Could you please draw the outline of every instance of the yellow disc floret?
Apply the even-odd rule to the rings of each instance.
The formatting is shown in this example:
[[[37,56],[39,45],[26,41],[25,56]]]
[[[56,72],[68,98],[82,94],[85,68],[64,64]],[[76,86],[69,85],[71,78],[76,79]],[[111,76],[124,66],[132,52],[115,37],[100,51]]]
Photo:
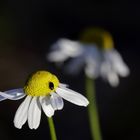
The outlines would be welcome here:
[[[54,75],[47,71],[37,71],[37,72],[32,74],[27,81],[24,87],[24,91],[27,95],[34,96],[46,96],[55,91],[58,86],[59,86],[59,82],[58,78]]]
[[[103,34],[103,49],[108,50],[108,49],[112,49],[114,46],[113,38],[112,37],[110,33],[106,31],[104,31]]]

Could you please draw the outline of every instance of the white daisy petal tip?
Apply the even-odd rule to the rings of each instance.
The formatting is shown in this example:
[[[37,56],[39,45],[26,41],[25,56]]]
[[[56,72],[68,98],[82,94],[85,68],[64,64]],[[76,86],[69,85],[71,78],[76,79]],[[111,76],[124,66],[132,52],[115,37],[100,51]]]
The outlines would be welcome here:
[[[19,126],[15,124],[13,125],[18,129],[22,129],[22,126]]]
[[[82,99],[83,100],[81,104],[81,106],[87,107],[89,105],[89,101],[87,100],[88,99],[83,96],[83,98],[86,98],[84,100]]]
[[[87,107],[89,105],[89,101],[87,100],[84,104],[83,106]]]
[[[19,129],[23,128],[22,127],[22,125],[17,124],[15,121],[13,122],[15,127]]]
[[[122,77],[126,77],[130,75],[130,68],[129,70],[128,66],[125,65],[125,68],[123,72],[122,73]]]

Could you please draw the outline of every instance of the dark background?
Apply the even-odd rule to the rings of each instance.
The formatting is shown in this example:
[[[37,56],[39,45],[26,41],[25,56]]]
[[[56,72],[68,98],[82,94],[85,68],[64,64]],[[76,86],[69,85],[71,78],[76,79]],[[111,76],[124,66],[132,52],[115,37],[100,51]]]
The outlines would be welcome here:
[[[60,37],[66,37],[72,39],[77,40],[81,30],[89,26],[96,26],[101,27],[109,31],[113,35],[116,49],[121,53],[125,61],[128,65],[131,71],[130,77],[120,79],[120,85],[116,88],[111,87],[100,78],[95,81],[97,94],[97,100],[101,124],[102,134],[104,140],[136,140],[140,139],[139,131],[140,133],[140,106],[139,77],[139,61],[140,13],[140,5],[139,1],[130,1],[126,0],[120,1],[101,1],[59,0],[60,1],[52,0],[36,0],[32,1],[22,0],[19,1],[15,0],[8,1],[4,0],[0,2],[0,90],[2,91],[19,87],[23,87],[28,75],[34,71],[42,69],[48,70],[58,75],[59,79],[63,82],[69,84],[71,88],[84,94],[85,93],[84,84],[84,73],[82,72],[79,76],[71,77],[63,74],[63,71],[59,70],[52,64],[48,63],[45,59],[46,52],[48,53],[50,45]],[[63,110],[55,113],[54,119],[56,126],[58,140],[91,140],[87,116],[87,109],[79,107],[65,101],[65,106]],[[36,130],[30,130],[26,123],[21,130],[14,128],[13,124],[13,120],[15,112],[22,101],[11,101],[7,100],[0,103],[0,140],[12,140],[19,139],[23,140],[32,139],[46,139],[50,140],[49,130],[46,117],[42,112],[42,117],[40,127]]]

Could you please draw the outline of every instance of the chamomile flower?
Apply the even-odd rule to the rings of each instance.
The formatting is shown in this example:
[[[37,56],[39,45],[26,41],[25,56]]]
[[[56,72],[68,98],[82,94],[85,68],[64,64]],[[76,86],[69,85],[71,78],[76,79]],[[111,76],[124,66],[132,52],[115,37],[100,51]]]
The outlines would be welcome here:
[[[87,99],[82,95],[68,88],[66,84],[63,84],[59,82],[58,78],[54,75],[47,71],[38,71],[30,76],[25,85],[24,88],[16,89],[11,90],[3,92],[0,92],[0,101],[7,99],[14,100],[18,100],[26,96],[25,100],[23,101],[17,110],[15,115],[14,122],[15,127],[21,129],[27,120],[28,122],[29,128],[32,129],[37,129],[39,126],[41,118],[41,107],[47,117],[49,117],[53,116],[55,111],[63,109],[64,104],[63,99],[64,99],[70,102],[79,106],[84,106],[86,107],[89,103]]]
[[[104,79],[104,80],[109,82],[111,86],[117,86],[119,83],[119,76],[124,77],[128,76],[130,72],[128,67],[124,62],[121,56],[118,51],[114,48],[114,43],[111,35],[107,31],[100,29],[92,28],[94,29],[87,29],[81,36],[81,41],[74,41],[67,39],[61,39],[57,41],[57,42],[53,44],[51,52],[47,55],[47,59],[51,62],[60,63],[62,63],[71,58],[70,62],[65,66],[65,71],[71,74],[76,74],[82,70],[84,68],[86,75],[91,78],[96,78],[100,76]]]

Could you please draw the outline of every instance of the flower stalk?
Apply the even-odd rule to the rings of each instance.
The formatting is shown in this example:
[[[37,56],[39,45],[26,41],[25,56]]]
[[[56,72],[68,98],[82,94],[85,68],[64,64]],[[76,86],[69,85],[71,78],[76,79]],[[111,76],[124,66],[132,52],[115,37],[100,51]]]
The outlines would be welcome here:
[[[55,130],[55,126],[53,120],[53,118],[51,117],[47,119],[49,120],[48,121],[50,130],[51,140],[57,140],[56,131]]]
[[[96,101],[95,89],[94,80],[90,79],[91,78],[86,77],[86,89],[87,97],[90,103],[88,106],[88,111],[89,119],[90,127],[92,138],[92,139],[97,140],[102,140],[102,138],[101,134],[99,121],[98,112]]]

